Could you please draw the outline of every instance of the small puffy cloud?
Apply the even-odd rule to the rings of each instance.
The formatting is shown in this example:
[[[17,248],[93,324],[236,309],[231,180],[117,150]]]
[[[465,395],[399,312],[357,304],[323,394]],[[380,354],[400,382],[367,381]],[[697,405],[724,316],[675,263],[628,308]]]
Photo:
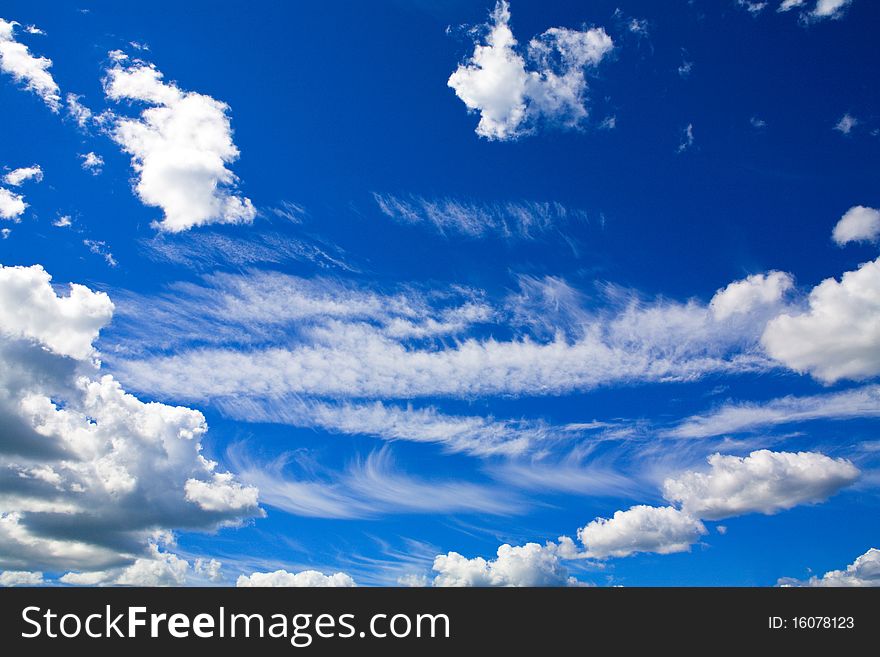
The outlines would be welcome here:
[[[846,112],[834,126],[834,130],[835,130],[845,135],[849,135],[852,131],[860,122],[858,119]]]
[[[293,573],[283,570],[279,570],[272,572],[255,572],[250,575],[240,575],[236,582],[236,587],[355,587],[356,583],[348,574],[340,572],[330,575],[326,575],[314,570],[309,570]]]
[[[766,2],[759,2],[752,0],[737,0],[737,4],[754,16],[762,12],[767,7],[768,3]]]
[[[650,552],[664,554],[689,551],[691,547],[707,530],[698,519],[673,507],[657,507],[637,505],[625,511],[617,510],[611,519],[598,518],[578,530],[578,537],[585,546],[587,556],[593,558],[625,557],[638,552]]]
[[[90,152],[83,154],[78,155],[82,161],[81,165],[83,169],[88,171],[94,175],[98,175],[101,173],[104,163],[104,159],[99,155],[93,152]]]
[[[165,216],[153,226],[166,232],[180,232],[196,226],[219,223],[251,223],[257,214],[251,200],[236,193],[238,179],[227,166],[239,158],[239,151],[233,142],[228,105],[209,96],[180,89],[176,84],[165,82],[162,73],[152,65],[139,60],[131,60],[122,53],[111,53],[112,65],[106,72],[104,88],[107,99],[119,102],[125,101],[148,104],[137,119],[112,115],[108,129],[110,136],[132,159],[132,166],[138,176],[134,191],[145,205],[161,208]]]
[[[792,9],[801,7],[806,4],[806,0],[783,0],[780,5],[778,9],[779,12],[784,12],[789,11]]]
[[[193,567],[194,573],[198,576],[213,582],[217,582],[222,581],[223,577],[221,572],[222,566],[221,562],[216,559],[209,559],[197,558],[194,562]]]
[[[0,587],[29,586],[38,586],[44,584],[43,573],[39,572],[21,571],[2,571],[0,574]]]
[[[818,19],[825,18],[830,18],[835,19],[840,18],[853,0],[817,0],[816,7],[811,11],[811,16]]]
[[[71,93],[67,93],[65,97],[65,102],[68,116],[74,120],[80,128],[85,129],[93,117],[92,111],[80,102],[81,96]]]
[[[53,222],[53,226],[63,228],[72,226],[72,218],[68,215],[61,215],[57,220]]]
[[[808,299],[809,309],[799,314],[785,313],[769,321],[760,340],[768,354],[796,371],[809,373],[823,382],[831,383],[841,379],[864,379],[880,374],[880,260],[874,260],[844,274],[840,281],[829,277],[811,291]]]
[[[0,218],[18,222],[28,205],[24,202],[23,196],[16,194],[5,188],[0,187]]]
[[[783,578],[777,583],[781,586],[834,587],[880,587],[880,549],[871,548],[843,570],[835,570],[827,572],[821,577],[812,576],[809,580],[801,581],[790,578]]]
[[[852,242],[877,242],[880,237],[880,210],[863,206],[854,206],[845,213],[835,226],[832,233],[832,240],[840,246]]]
[[[36,57],[32,55],[27,47],[15,40],[15,29],[20,23],[0,19],[0,71],[11,75],[15,81],[40,97],[53,112],[59,112],[61,100],[59,88],[48,69],[52,66],[52,61],[44,57]]]
[[[710,301],[710,309],[717,320],[722,321],[734,315],[748,313],[759,307],[765,306],[771,306],[780,302],[783,296],[793,285],[792,277],[787,273],[776,271],[772,271],[766,274],[760,274],[750,275],[745,279],[733,282],[717,292]]]
[[[6,174],[3,180],[6,184],[14,186],[20,186],[25,182],[31,180],[38,182],[42,181],[43,177],[43,171],[39,165],[34,165],[29,167],[24,167],[15,169]]]
[[[94,292],[82,285],[71,284],[67,296],[59,297],[51,285],[51,277],[40,265],[29,267],[0,267],[0,334],[6,338],[21,338],[34,340],[56,354],[82,360],[94,355],[93,342],[112,316],[114,307],[108,296],[102,292]]]
[[[508,587],[561,586],[575,583],[561,561],[569,546],[573,552],[573,545],[570,539],[561,539],[559,544],[549,542],[544,545],[532,542],[516,548],[508,544],[500,545],[495,559],[487,560],[481,557],[469,559],[456,552],[436,556],[432,569],[437,573],[432,585],[439,587]]]
[[[743,457],[715,454],[708,458],[709,472],[690,471],[666,480],[663,486],[665,498],[680,504],[683,511],[693,516],[709,520],[716,520],[749,513],[773,514],[801,504],[820,502],[856,481],[860,473],[852,463],[844,459],[834,459],[819,453],[811,452],[788,453],[760,450]]]
[[[587,116],[585,67],[598,65],[613,46],[612,40],[601,27],[582,31],[563,28],[551,28],[529,42],[526,57],[521,54],[510,26],[510,9],[507,0],[499,0],[491,16],[484,43],[476,45],[472,56],[452,73],[447,83],[471,111],[479,112],[481,117],[476,130],[478,135],[494,140],[510,140],[533,131],[537,122],[543,120],[575,128]]]

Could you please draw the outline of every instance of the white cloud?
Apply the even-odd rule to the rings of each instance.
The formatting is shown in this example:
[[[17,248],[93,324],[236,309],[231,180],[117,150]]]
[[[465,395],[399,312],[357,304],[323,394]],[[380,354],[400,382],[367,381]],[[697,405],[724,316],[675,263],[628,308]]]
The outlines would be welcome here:
[[[243,575],[239,576],[236,583],[236,587],[355,587],[356,583],[347,573],[339,572],[332,575],[326,575],[314,570],[306,570],[301,572],[293,573],[283,570],[278,570],[273,572],[255,572],[247,576]]]
[[[553,437],[550,428],[540,423],[521,421],[502,421],[476,416],[458,416],[443,414],[433,407],[419,408],[393,406],[379,401],[361,404],[345,403],[335,404],[291,398],[262,400],[233,398],[218,401],[218,406],[225,416],[247,422],[268,422],[288,424],[294,426],[319,428],[328,431],[354,435],[369,435],[390,441],[400,440],[439,444],[452,452],[464,452],[477,456],[520,454]]]
[[[751,0],[737,0],[737,4],[751,14],[756,15],[760,13],[767,7],[768,3],[766,2],[758,2]]]
[[[860,122],[859,120],[848,113],[845,113],[833,128],[845,135],[849,135],[852,131]]]
[[[825,419],[839,420],[864,417],[880,417],[880,386],[866,386],[861,388],[829,394],[799,397],[789,396],[762,403],[729,403],[705,415],[698,415],[687,418],[662,436],[677,438],[701,438],[755,430],[774,425]]]
[[[693,124],[689,123],[682,131],[682,136],[677,150],[678,154],[684,152],[693,146],[695,141]]]
[[[686,60],[679,66],[677,70],[679,75],[683,78],[687,77],[691,74],[693,70],[694,62]]]
[[[59,217],[56,221],[53,222],[53,226],[63,228],[72,226],[72,218],[68,215],[64,215]]]
[[[110,375],[98,376],[93,342],[112,316],[113,306],[107,295],[73,284],[67,297],[57,296],[49,276],[40,266],[28,267],[0,267],[0,423],[4,428],[4,440],[0,448],[0,568],[97,571],[136,563],[148,549],[157,530],[209,530],[259,515],[255,490],[244,488],[200,453],[207,426],[200,411],[141,401],[128,393]],[[241,500],[243,490],[250,490],[252,504],[204,504],[187,498],[192,480],[206,483],[215,499]]]
[[[222,564],[215,559],[207,559],[197,558],[193,564],[173,553],[160,550],[156,542],[149,545],[149,556],[137,558],[129,566],[109,569],[78,572],[68,572],[58,578],[60,583],[79,586],[125,586],[148,587],[178,587],[186,585],[202,585],[219,582],[222,578],[220,571]]]
[[[34,57],[26,46],[16,41],[14,32],[19,23],[14,21],[10,22],[0,18],[0,71],[11,75],[15,80],[40,97],[53,112],[59,112],[61,99],[59,87],[48,70],[52,65],[52,61],[44,57]]]
[[[703,535],[707,533],[703,524],[697,519],[673,507],[657,507],[638,505],[624,511],[616,511],[611,519],[598,518],[578,530],[578,537],[585,546],[587,557],[602,559],[610,557],[624,557],[639,552],[650,552],[665,554],[689,551],[692,545]]]
[[[852,242],[877,242],[880,237],[880,210],[863,206],[854,206],[845,213],[834,227],[832,235],[832,240],[840,246]]]
[[[764,370],[772,362],[760,355],[757,342],[767,320],[780,312],[771,302],[719,322],[706,304],[665,301],[644,302],[608,285],[609,309],[587,309],[570,287],[554,282],[526,288],[501,309],[481,303],[434,306],[438,302],[395,306],[394,312],[403,321],[369,309],[377,297],[374,291],[327,285],[314,286],[274,276],[272,285],[242,303],[202,288],[192,290],[190,301],[142,299],[136,305],[151,317],[151,336],[132,326],[131,349],[145,351],[158,334],[171,341],[178,335],[199,335],[214,344],[228,342],[228,347],[180,349],[175,356],[156,355],[113,361],[114,370],[138,390],[185,399],[209,399],[303,395],[355,398],[410,398],[434,395],[465,397],[481,394],[548,394],[637,381],[688,381],[712,373]],[[462,338],[453,344],[428,338],[459,335],[474,324],[487,322],[514,333],[512,339]],[[250,343],[252,334],[260,337],[261,347],[242,351],[239,346]],[[189,304],[195,304],[202,317],[189,321]],[[281,341],[271,339],[277,327],[288,327]],[[252,321],[240,325],[236,318],[250,313]],[[205,312],[224,318],[205,323]],[[296,311],[305,321],[288,324]],[[315,298],[304,305],[301,292]],[[173,312],[165,316],[164,305],[170,303]],[[322,319],[318,313],[333,313]]]
[[[24,201],[23,196],[16,194],[0,186],[0,218],[17,222],[28,206]]]
[[[82,360],[92,357],[95,353],[92,343],[97,337],[101,328],[108,323],[113,313],[113,305],[106,293],[96,292],[77,284],[70,284],[68,297],[59,297],[51,285],[51,277],[40,265],[29,267],[0,267],[0,327],[4,339],[21,338],[35,340],[56,354]]]
[[[21,571],[2,571],[0,574],[0,587],[27,586],[38,586],[44,584],[43,573],[39,572]]]
[[[783,0],[780,5],[778,11],[785,12],[795,8],[803,7],[806,3],[806,0]]]
[[[383,214],[403,224],[430,224],[440,233],[456,233],[475,238],[481,238],[493,235],[505,238],[532,239],[543,233],[558,229],[571,223],[584,223],[588,221],[586,213],[580,210],[568,208],[560,203],[534,202],[480,203],[448,198],[430,199],[418,196],[404,197],[373,193],[374,199]]]
[[[85,129],[92,119],[93,115],[92,111],[80,102],[81,96],[71,93],[66,93],[65,100],[68,114],[77,124],[81,129]]]
[[[83,169],[88,171],[94,175],[98,175],[101,173],[104,163],[104,159],[99,155],[93,152],[87,152],[89,153],[78,155],[82,161],[81,165]]]
[[[251,223],[257,213],[250,200],[236,193],[238,179],[227,166],[239,158],[239,152],[232,140],[232,132],[227,105],[209,96],[180,89],[176,84],[164,82],[162,74],[151,64],[110,53],[114,63],[107,71],[104,81],[105,94],[110,100],[142,102],[151,105],[136,118],[114,116],[109,131],[111,136],[132,158],[132,165],[138,177],[134,191],[145,205],[161,208],[165,217],[153,225],[162,231],[179,232],[198,226],[217,223]]]
[[[12,232],[11,229],[7,228],[3,228],[1,229],[0,230],[0,237],[1,235],[3,240],[8,239]]]
[[[880,587],[880,549],[871,548],[843,570],[835,570],[827,572],[821,577],[814,576],[805,581],[788,578],[779,579],[778,585],[785,586],[832,587]]]
[[[818,18],[830,18],[835,19],[840,18],[853,0],[817,0],[816,6],[811,13],[812,16]]]
[[[864,379],[880,374],[880,259],[860,265],[857,270],[846,272],[839,281],[830,277],[811,290],[808,301],[809,309],[801,314],[785,313],[768,322],[761,340],[768,354],[796,371],[808,372],[821,381],[831,383],[841,379]]]
[[[456,552],[436,556],[432,568],[437,574],[432,583],[437,587],[515,587],[560,586],[576,583],[560,560],[567,550],[574,551],[572,541],[561,536],[559,544],[549,542],[544,545],[529,543],[517,548],[505,543],[499,547],[495,559],[487,560],[481,557],[469,559]]]
[[[793,287],[793,279],[789,274],[777,271],[772,271],[766,274],[759,274],[751,275],[744,279],[731,283],[714,295],[710,302],[710,308],[716,320],[723,321],[736,314],[748,313],[761,306],[770,306],[778,304],[782,299],[784,294]]]
[[[33,166],[14,169],[5,175],[4,182],[9,185],[16,186],[20,186],[25,182],[31,180],[38,182],[42,181],[43,177],[43,171],[39,165],[33,165]]]
[[[477,513],[513,515],[527,508],[522,499],[508,491],[502,496],[496,487],[454,479],[438,479],[418,478],[397,470],[388,449],[374,451],[365,459],[355,461],[342,472],[328,471],[306,453],[286,454],[272,462],[255,462],[239,449],[230,450],[229,457],[241,480],[259,488],[261,502],[295,515],[328,518],[364,518],[393,513]]]
[[[602,27],[581,31],[564,28],[551,28],[529,42],[527,52],[529,69],[509,25],[510,19],[509,3],[505,0],[499,0],[486,27],[485,43],[476,45],[472,56],[449,77],[448,84],[471,111],[479,111],[481,116],[476,133],[489,139],[503,140],[514,139],[533,130],[539,121],[544,120],[575,128],[587,116],[585,67],[598,65],[614,44]]]
[[[664,498],[680,504],[683,511],[695,517],[714,520],[750,513],[773,514],[801,504],[821,502],[857,480],[860,473],[854,465],[845,459],[834,459],[815,452],[788,453],[758,450],[745,457],[715,454],[708,458],[709,472],[688,471],[667,480],[663,483]]]
[[[87,247],[90,252],[103,258],[109,267],[116,267],[118,264],[109,247],[104,241],[99,240],[83,239],[83,245]]]

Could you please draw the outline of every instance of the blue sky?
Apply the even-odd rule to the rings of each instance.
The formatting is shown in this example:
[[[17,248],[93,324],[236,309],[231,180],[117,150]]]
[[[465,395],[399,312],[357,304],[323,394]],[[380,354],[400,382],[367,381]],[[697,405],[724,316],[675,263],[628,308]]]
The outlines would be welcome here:
[[[880,308],[878,160],[880,121],[873,34],[880,9],[865,0],[784,2],[490,2],[391,0],[369,3],[5,3],[0,18],[0,229],[1,420],[8,427],[0,454],[0,582],[65,584],[702,585],[869,584],[878,541]]]

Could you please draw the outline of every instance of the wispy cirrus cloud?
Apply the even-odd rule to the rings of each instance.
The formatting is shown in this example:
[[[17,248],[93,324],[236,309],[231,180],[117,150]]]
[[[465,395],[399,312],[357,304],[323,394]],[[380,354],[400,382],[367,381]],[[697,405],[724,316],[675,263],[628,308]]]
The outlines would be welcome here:
[[[581,210],[569,208],[559,203],[532,202],[485,203],[449,198],[439,198],[431,199],[416,195],[404,196],[374,193],[373,197],[380,211],[391,219],[403,224],[430,226],[442,234],[453,233],[473,238],[499,237],[505,239],[533,239],[543,234],[560,230],[569,225],[589,222],[587,213]]]

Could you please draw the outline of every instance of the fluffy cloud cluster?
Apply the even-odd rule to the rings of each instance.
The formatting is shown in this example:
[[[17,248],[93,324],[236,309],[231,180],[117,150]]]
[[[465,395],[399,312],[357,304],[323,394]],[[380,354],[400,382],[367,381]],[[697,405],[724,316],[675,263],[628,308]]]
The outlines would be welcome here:
[[[860,471],[845,459],[833,459],[818,453],[790,453],[759,450],[744,458],[717,454],[709,456],[710,472],[687,471],[664,482],[664,497],[670,501],[678,503],[681,508],[669,507],[635,506],[625,511],[617,511],[611,519],[598,518],[579,530],[577,535],[586,549],[586,556],[594,558],[623,557],[638,552],[671,553],[687,551],[707,531],[700,520],[715,520],[755,512],[770,514],[802,504],[820,502],[856,480]]]
[[[578,530],[578,537],[585,546],[588,556],[600,559],[611,557],[624,557],[639,552],[650,552],[665,554],[688,551],[701,535],[707,534],[704,525],[697,519],[672,507],[657,507],[638,505],[624,511],[617,511],[610,519],[598,518]]]
[[[808,452],[790,453],[758,450],[745,457],[714,454],[708,458],[709,472],[688,472],[665,481],[663,487],[666,499],[680,504],[683,511],[696,517],[713,520],[751,513],[772,514],[802,504],[820,502],[856,481],[860,473],[852,463],[844,459],[834,459],[819,453]]]
[[[811,9],[807,8],[808,4],[808,0],[782,0],[777,11],[786,12],[795,9],[800,9],[802,19],[807,21],[811,20],[834,19],[838,19],[842,17],[853,0],[817,0]]]
[[[851,564],[847,566],[845,570],[835,570],[827,572],[821,577],[814,576],[805,581],[788,578],[779,579],[778,585],[785,586],[832,587],[880,587],[880,549],[872,548],[865,553],[861,555]]]
[[[880,237],[880,210],[863,206],[854,206],[845,213],[835,226],[832,233],[832,238],[834,242],[841,246],[851,242],[877,242]]]
[[[0,218],[18,222],[27,207],[23,196],[3,187],[0,187]],[[37,164],[29,167],[18,168],[8,172],[2,179],[5,184],[15,187],[19,187],[25,182],[31,180],[38,182],[43,179],[43,171]]]
[[[201,413],[191,409],[144,402],[125,392],[113,376],[98,376],[93,341],[112,315],[113,305],[107,296],[73,284],[68,295],[59,297],[42,267],[0,267],[0,423],[4,428],[4,440],[0,448],[0,567],[10,569],[79,571],[69,576],[122,583],[146,580],[137,573],[157,568],[139,560],[147,556],[158,534],[174,529],[209,530],[259,515],[256,489],[244,486],[201,455],[201,441],[208,428]],[[177,562],[154,551],[152,561],[160,560],[173,574]]]
[[[577,126],[588,114],[585,104],[587,87],[585,67],[598,65],[613,48],[612,40],[601,27],[582,31],[563,28],[551,28],[529,42],[526,57],[521,54],[510,26],[510,10],[508,0],[499,0],[486,27],[485,43],[476,45],[472,56],[449,77],[448,84],[471,111],[478,111],[481,117],[475,132],[481,136],[497,140],[514,139],[534,129],[537,122],[544,119],[570,127]]]
[[[104,87],[107,98],[116,101],[133,101],[150,105],[136,118],[113,116],[109,129],[111,137],[132,157],[132,166],[137,174],[136,193],[145,205],[161,208],[165,217],[154,225],[162,231],[179,232],[198,226],[216,223],[250,223],[256,214],[252,201],[236,193],[237,178],[227,166],[239,158],[239,152],[232,139],[232,130],[226,104],[206,95],[180,89],[176,84],[165,82],[162,73],[152,65],[139,60],[130,60],[123,53],[110,53],[114,63],[106,72]]]
[[[326,575],[314,570],[309,570],[293,573],[283,570],[279,570],[272,572],[255,572],[249,575],[240,575],[236,583],[236,587],[355,587],[356,583],[348,574],[340,572],[330,575]]]
[[[0,71],[11,75],[15,81],[40,97],[53,112],[59,112],[61,100],[59,87],[49,71],[53,61],[44,57],[37,57],[31,54],[27,46],[15,40],[15,29],[20,23],[0,19]]]
[[[714,295],[710,303],[710,307],[716,319],[723,321],[729,318],[733,315],[749,313],[757,307],[778,304],[784,295],[794,285],[790,274],[777,271],[773,271],[766,274],[760,274],[750,275],[745,279],[731,283]]]
[[[18,571],[2,571],[0,574],[0,587],[27,586],[38,586],[45,583],[42,572]]]
[[[822,282],[811,291],[808,300],[809,309],[801,314],[784,313],[768,323],[762,337],[762,342],[769,355],[797,371],[808,372],[823,382],[831,383],[843,378],[864,379],[880,374],[880,259],[861,265],[857,270],[844,273],[840,281],[830,278]]]
[[[533,542],[516,548],[506,544],[499,546],[495,559],[487,560],[481,557],[469,559],[456,552],[436,556],[432,568],[437,574],[433,581],[435,587],[486,587],[493,586],[514,587],[559,586],[577,583],[560,560],[576,552],[570,538],[561,537],[559,544],[549,542],[543,546]]]

